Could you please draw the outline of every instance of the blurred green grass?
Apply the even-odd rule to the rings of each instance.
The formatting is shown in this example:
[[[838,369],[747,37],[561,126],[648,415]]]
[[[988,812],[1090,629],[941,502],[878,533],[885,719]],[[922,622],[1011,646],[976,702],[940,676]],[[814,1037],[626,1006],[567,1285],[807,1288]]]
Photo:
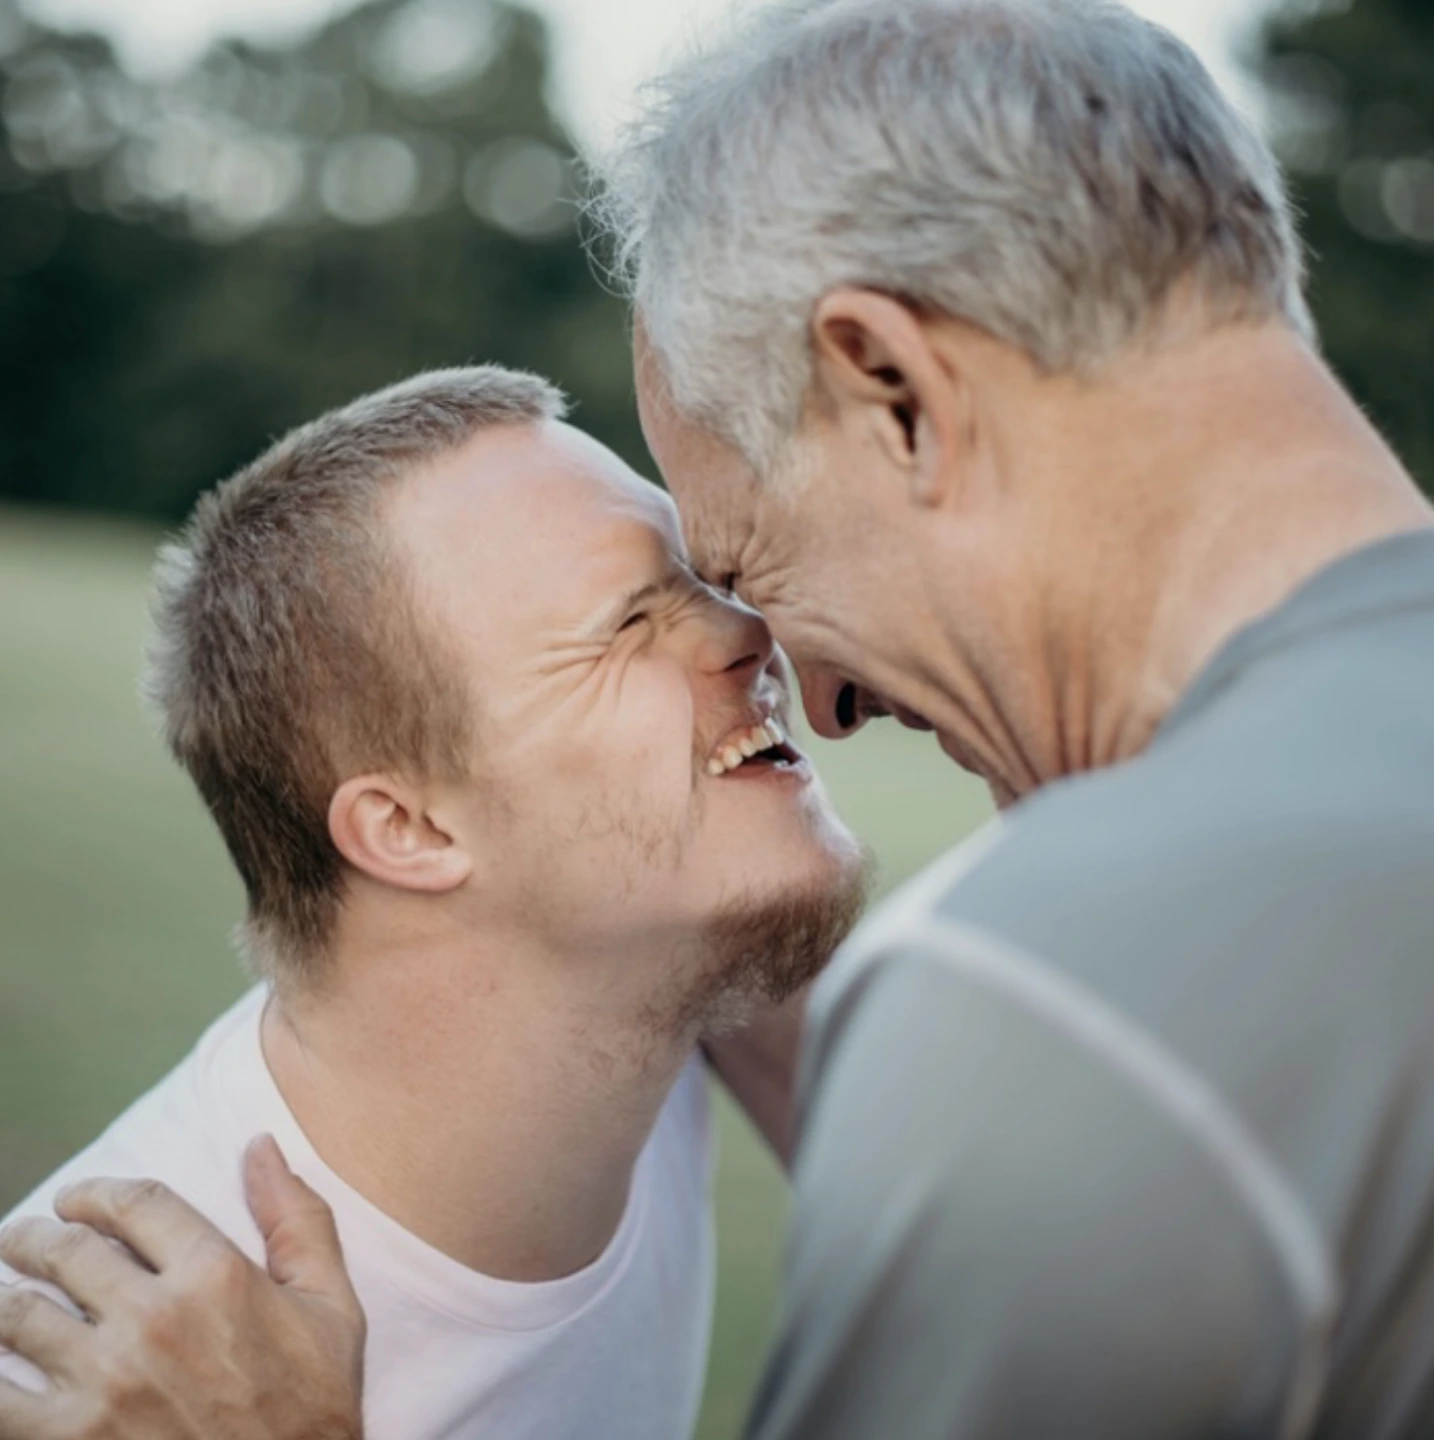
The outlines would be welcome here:
[[[245,987],[227,940],[242,898],[219,840],[186,780],[168,763],[135,698],[149,570],[159,532],[141,526],[0,508],[0,996],[0,1214],[181,1057],[206,1022]],[[784,1181],[730,1104],[719,1103],[719,1291],[711,1369],[699,1440],[730,1440],[737,1434],[770,1330],[786,1205]],[[810,742],[842,813],[875,849],[885,890],[969,831],[990,812],[984,791],[956,771],[929,740],[886,724],[842,745]]]

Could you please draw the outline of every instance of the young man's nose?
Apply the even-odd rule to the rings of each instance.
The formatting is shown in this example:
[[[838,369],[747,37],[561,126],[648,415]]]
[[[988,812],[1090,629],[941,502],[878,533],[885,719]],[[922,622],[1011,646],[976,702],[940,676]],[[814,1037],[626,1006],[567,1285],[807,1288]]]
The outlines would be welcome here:
[[[704,667],[714,672],[730,673],[749,672],[754,679],[772,663],[776,648],[771,631],[760,614],[740,602],[725,599],[712,615],[705,640],[703,659]]]

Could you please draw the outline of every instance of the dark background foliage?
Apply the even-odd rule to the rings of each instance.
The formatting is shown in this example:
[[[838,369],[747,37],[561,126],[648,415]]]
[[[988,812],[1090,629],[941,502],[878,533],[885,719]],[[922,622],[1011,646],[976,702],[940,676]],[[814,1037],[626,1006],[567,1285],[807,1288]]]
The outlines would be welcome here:
[[[483,359],[538,369],[573,393],[579,422],[641,466],[648,465],[632,412],[623,306],[597,284],[577,237],[573,148],[546,101],[547,36],[536,17],[501,0],[373,0],[284,49],[225,42],[178,79],[145,86],[124,73],[104,39],[53,33],[0,2],[0,497],[178,519],[198,491],[251,457],[270,438],[330,405],[423,367]],[[1263,83],[1313,251],[1313,298],[1331,360],[1427,486],[1434,477],[1434,338],[1434,9],[1424,0],[1359,0],[1345,7],[1284,10],[1266,28],[1250,64]]]
[[[1355,0],[1351,3],[1284,10],[1267,25],[1255,69],[1267,86],[1278,143],[1287,164],[1312,254],[1312,298],[1328,357],[1428,490],[1434,489],[1434,172],[1434,6],[1427,0]]]
[[[0,78],[0,376],[0,496],[177,519],[199,490],[253,456],[266,440],[331,405],[424,367],[486,359],[540,370],[571,390],[581,424],[635,460],[644,454],[632,409],[623,306],[596,283],[576,237],[572,148],[545,101],[547,39],[537,18],[503,4],[377,0],[343,16],[288,51],[226,42],[174,83],[142,87],[123,72],[103,39],[60,35],[20,21],[0,0],[0,33],[11,37]]]

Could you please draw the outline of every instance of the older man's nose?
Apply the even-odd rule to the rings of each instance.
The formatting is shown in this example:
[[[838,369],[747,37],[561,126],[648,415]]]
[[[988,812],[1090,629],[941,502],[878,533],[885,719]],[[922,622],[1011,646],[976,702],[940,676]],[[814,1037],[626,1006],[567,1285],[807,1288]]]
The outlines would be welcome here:
[[[843,739],[859,729],[867,717],[858,702],[859,698],[856,687],[836,673],[808,666],[796,666],[805,711],[811,728],[819,735],[828,739]]]

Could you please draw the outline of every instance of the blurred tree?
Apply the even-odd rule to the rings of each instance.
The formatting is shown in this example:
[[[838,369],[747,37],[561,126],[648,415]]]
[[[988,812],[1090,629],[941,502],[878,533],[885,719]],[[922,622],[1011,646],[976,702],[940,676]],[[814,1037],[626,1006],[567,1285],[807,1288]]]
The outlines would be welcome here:
[[[1257,69],[1269,94],[1276,141],[1291,174],[1312,255],[1312,298],[1328,357],[1425,487],[1434,494],[1434,167],[1434,6],[1427,0],[1356,0],[1322,5],[1305,2],[1277,10],[1265,29]]]
[[[178,518],[198,491],[251,456],[274,434],[332,404],[421,367],[490,358],[554,376],[579,401],[578,420],[640,466],[648,464],[633,414],[622,305],[596,285],[575,236],[571,147],[546,102],[547,38],[538,19],[503,0],[372,0],[285,49],[226,42],[170,83],[144,86],[124,72],[103,39],[52,32],[0,0],[0,495]],[[1330,358],[1427,487],[1434,480],[1434,243],[1434,7],[1425,0],[1291,0],[1266,24],[1256,62],[1313,249],[1313,299]]]
[[[49,32],[0,1],[0,496],[180,517],[198,491],[252,456],[276,433],[362,391],[428,366],[490,359],[552,375],[578,402],[577,420],[638,464],[647,463],[632,410],[623,306],[595,283],[576,236],[572,148],[546,103],[547,38],[537,18],[500,0],[372,0],[287,50],[226,42],[173,82],[145,86],[122,71],[104,40]]]

